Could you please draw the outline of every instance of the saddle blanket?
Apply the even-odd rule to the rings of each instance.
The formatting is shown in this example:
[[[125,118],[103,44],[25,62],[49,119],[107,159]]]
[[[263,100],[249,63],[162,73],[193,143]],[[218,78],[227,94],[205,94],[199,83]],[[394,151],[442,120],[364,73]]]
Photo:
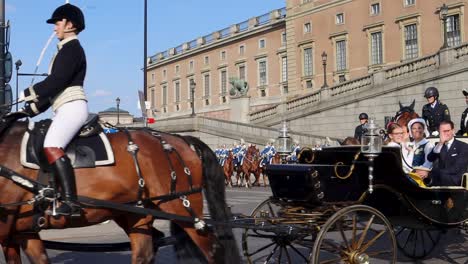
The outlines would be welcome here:
[[[112,147],[105,133],[102,131],[95,135],[86,137],[75,137],[65,151],[68,157],[69,157],[74,168],[88,168],[114,164],[115,161]],[[40,169],[39,160],[38,155],[43,155],[42,150],[42,144],[38,147],[36,141],[38,136],[31,132],[34,128],[34,122],[29,123],[29,130],[25,132],[21,143],[20,160],[22,165],[28,168],[35,169]]]

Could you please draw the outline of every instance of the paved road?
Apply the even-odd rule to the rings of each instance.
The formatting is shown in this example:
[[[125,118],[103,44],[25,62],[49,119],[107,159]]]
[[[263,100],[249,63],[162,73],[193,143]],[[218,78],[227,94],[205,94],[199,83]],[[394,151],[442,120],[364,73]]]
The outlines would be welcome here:
[[[61,230],[52,230],[42,231],[41,235],[44,239],[60,241],[87,242],[107,242],[105,243],[127,241],[124,233],[112,222],[85,228]],[[420,263],[438,264],[441,263],[468,263],[468,255],[466,252],[468,248],[468,235],[461,233],[457,230],[451,230],[442,236],[441,242],[431,254],[429,258]],[[124,252],[90,253],[49,250],[48,253],[51,259],[52,263],[64,263],[68,264],[83,263],[110,263],[117,264],[130,263],[130,252]],[[244,188],[235,188],[227,190],[228,198],[228,203],[232,208],[233,213],[249,214],[259,203],[269,197],[271,193],[268,188],[258,187],[247,190]],[[155,263],[175,263],[174,253],[172,247],[168,246],[160,249],[155,259]],[[168,234],[168,224],[165,220],[154,223],[159,229]],[[243,230],[237,228],[235,232],[240,249],[241,247],[241,237]],[[414,263],[414,262],[400,255],[397,263]],[[4,263],[3,256],[0,256],[0,263]],[[382,261],[371,262],[374,263],[386,263]],[[25,263],[28,263],[24,257]]]

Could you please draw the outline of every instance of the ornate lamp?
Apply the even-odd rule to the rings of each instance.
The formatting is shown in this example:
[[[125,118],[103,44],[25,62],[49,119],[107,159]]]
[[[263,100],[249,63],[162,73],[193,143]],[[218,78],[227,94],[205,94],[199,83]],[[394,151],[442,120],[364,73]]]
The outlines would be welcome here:
[[[288,133],[287,121],[282,121],[282,126],[279,130],[279,135],[276,141],[276,144],[278,147],[277,151],[281,158],[283,164],[286,162],[286,158],[290,153],[291,152],[290,148],[292,140]]]
[[[382,151],[382,138],[380,135],[380,128],[375,124],[374,119],[370,119],[370,121],[367,127],[367,131],[363,136],[361,140],[361,152],[368,158],[369,162],[369,177],[368,175],[369,181],[369,190],[368,188],[369,193],[373,193],[373,180],[374,160]]]

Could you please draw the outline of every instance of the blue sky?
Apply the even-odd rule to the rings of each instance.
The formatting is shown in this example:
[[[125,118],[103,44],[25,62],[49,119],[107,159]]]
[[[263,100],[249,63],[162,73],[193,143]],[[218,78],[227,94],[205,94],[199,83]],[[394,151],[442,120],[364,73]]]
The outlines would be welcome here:
[[[122,1],[124,0],[70,0],[71,3],[82,8],[85,14],[86,28],[79,37],[87,55],[88,68],[85,86],[89,99],[90,111],[98,112],[115,106],[115,97],[121,97],[121,108],[137,116],[142,116],[137,107],[137,89],[143,89],[143,74],[141,70],[143,66],[143,0]],[[285,6],[285,0],[170,0],[148,0],[148,56],[225,27]],[[10,21],[11,28],[10,47],[14,62],[21,58],[22,64],[19,73],[33,73],[40,54],[53,31],[53,26],[45,23],[55,8],[65,3],[65,0],[6,0],[6,19]],[[54,36],[39,66],[38,73],[46,73],[51,58],[56,49],[57,40]],[[19,84],[20,92],[31,83],[31,77],[20,77]],[[9,84],[16,90],[15,74]],[[36,82],[41,79],[36,76]]]

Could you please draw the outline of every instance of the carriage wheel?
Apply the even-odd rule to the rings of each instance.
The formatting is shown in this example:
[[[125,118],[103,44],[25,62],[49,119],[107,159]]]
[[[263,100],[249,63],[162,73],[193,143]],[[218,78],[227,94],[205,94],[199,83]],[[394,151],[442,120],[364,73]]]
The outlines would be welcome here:
[[[297,235],[278,234],[276,233],[253,229],[246,229],[243,234],[242,239],[242,247],[244,255],[247,259],[247,263],[300,263],[308,263],[307,259],[313,244],[312,236],[304,234],[303,236]],[[261,203],[253,210],[251,215],[252,217],[273,218],[277,217],[281,208],[282,207],[272,202],[270,198]]]
[[[398,226],[395,228],[395,232],[397,240],[397,245],[400,250],[408,257],[415,259],[421,259],[426,257],[433,250],[440,240],[441,236],[442,230],[438,229],[420,229],[405,227]]]
[[[391,224],[382,213],[371,207],[363,205],[354,205],[342,209],[335,213],[324,225],[317,236],[312,252],[309,259],[309,263],[319,264],[338,263],[349,263],[353,264],[372,263],[379,259],[380,262],[391,263],[396,263],[396,239]]]

